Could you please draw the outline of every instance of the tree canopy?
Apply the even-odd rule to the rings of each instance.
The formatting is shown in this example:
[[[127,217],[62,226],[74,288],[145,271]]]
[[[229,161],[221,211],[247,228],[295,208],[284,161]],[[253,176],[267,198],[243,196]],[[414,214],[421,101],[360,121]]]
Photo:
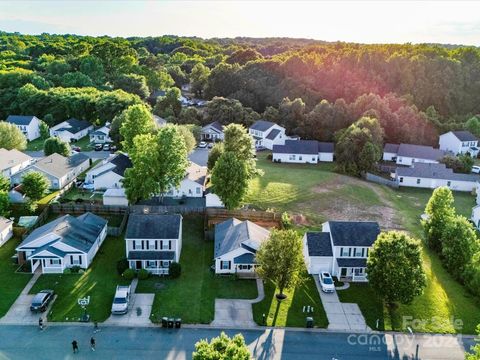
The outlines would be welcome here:
[[[44,143],[44,155],[47,156],[52,155],[50,154],[56,153],[66,157],[70,156],[71,150],[70,145],[66,142],[57,137],[51,137],[47,139],[46,139]]]
[[[223,331],[218,337],[212,338],[210,342],[206,339],[198,341],[195,345],[195,351],[192,355],[192,360],[228,360],[232,359],[239,360],[250,360],[251,358],[250,353],[242,335],[238,334],[231,338],[227,336]]]
[[[26,138],[20,130],[13,124],[5,122],[0,122],[0,148],[3,148],[9,150],[15,149],[19,150],[23,150],[26,148],[27,142]]]

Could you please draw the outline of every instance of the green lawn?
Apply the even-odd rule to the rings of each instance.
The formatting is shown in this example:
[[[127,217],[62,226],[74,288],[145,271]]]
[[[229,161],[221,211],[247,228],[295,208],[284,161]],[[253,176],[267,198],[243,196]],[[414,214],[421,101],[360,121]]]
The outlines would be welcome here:
[[[417,238],[423,238],[420,217],[433,190],[401,188],[397,190],[334,173],[331,164],[307,165],[277,164],[267,160],[265,152],[258,155],[257,166],[265,172],[264,176],[252,180],[246,201],[251,207],[262,209],[272,208],[278,211],[287,211],[305,216],[305,221],[298,224],[303,229],[318,229],[323,221],[336,219],[355,220],[378,220],[384,229],[396,228],[405,230]],[[420,331],[451,333],[458,332],[474,334],[476,325],[480,323],[480,301],[472,296],[444,270],[437,255],[423,247],[423,257],[428,284],[424,294],[416,298],[412,304],[400,306],[389,314],[378,301],[372,301],[372,290],[367,286],[356,286],[338,293],[344,301],[357,302],[371,327],[375,327],[376,319],[384,317],[385,330],[405,330],[408,323],[403,324],[403,317],[411,317],[421,320],[427,320],[414,329]],[[468,193],[454,193],[457,212],[468,217],[475,202],[474,196]],[[452,317],[463,320],[464,324],[463,329],[454,329],[450,321]]]
[[[277,326],[304,327],[306,323],[306,317],[311,315],[314,319],[314,323],[316,327],[327,328],[328,321],[320,299],[318,291],[312,277],[308,276],[305,282],[295,288],[294,290],[286,291],[287,298],[279,302],[275,296],[277,292],[273,283],[268,280],[265,284],[265,299],[261,302],[253,305],[253,310],[254,320],[262,326],[264,313],[267,318],[267,326]],[[309,314],[303,313],[303,306],[313,306],[314,312]]]
[[[54,289],[58,296],[53,305],[48,317],[49,321],[77,321],[84,312],[77,303],[77,299],[89,296],[91,302],[88,308],[88,312],[91,316],[92,321],[103,321],[107,319],[110,314],[111,305],[117,284],[129,284],[117,274],[116,265],[117,261],[125,257],[125,243],[123,237],[116,238],[112,237],[107,238],[98,252],[90,268],[84,274],[47,274],[40,277],[31,290],[31,293],[35,293],[43,289]]]
[[[1,286],[0,295],[0,317],[4,316],[10,307],[14,302],[28,282],[32,275],[27,273],[15,273],[18,265],[13,264],[10,258],[15,254],[15,248],[21,243],[21,239],[12,238],[0,248],[0,288]]]
[[[41,138],[38,138],[38,139],[31,141],[27,142],[27,146],[26,151],[39,151],[43,150],[44,142],[45,140]]]
[[[93,146],[90,142],[90,139],[89,135],[87,135],[80,139],[76,142],[72,142],[71,144],[72,148],[74,146],[76,146],[80,147],[82,151],[91,151],[93,150]]]
[[[139,282],[136,292],[145,293],[156,293],[152,311],[152,321],[158,321],[162,316],[179,317],[186,323],[210,323],[214,317],[214,298],[228,298],[249,299],[257,297],[256,285],[254,280],[239,280],[232,277],[219,277],[214,275],[210,268],[213,262],[213,242],[205,242],[203,235],[203,219],[199,217],[184,217],[183,224],[183,230],[182,251],[180,261],[183,270],[180,278],[176,279],[153,277]]]
[[[97,191],[85,190],[74,186],[62,195],[61,199],[65,202],[76,201],[77,199],[81,199],[88,202],[94,201],[95,202],[102,202],[103,197],[103,193]]]

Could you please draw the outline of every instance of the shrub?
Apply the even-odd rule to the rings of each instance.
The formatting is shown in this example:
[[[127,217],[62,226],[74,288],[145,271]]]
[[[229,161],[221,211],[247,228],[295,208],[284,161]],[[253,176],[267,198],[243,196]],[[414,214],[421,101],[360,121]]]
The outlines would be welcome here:
[[[76,265],[74,267],[73,265],[70,269],[71,273],[74,274],[80,273],[79,272],[81,268],[80,266]]]
[[[169,268],[169,274],[171,278],[178,278],[181,274],[181,266],[180,264],[176,262],[171,262]]]
[[[136,272],[132,269],[128,268],[123,272],[122,277],[126,279],[127,280],[131,280],[135,278],[136,274]]]
[[[137,274],[138,279],[140,280],[144,280],[148,278],[150,274],[146,269],[140,269]]]
[[[273,158],[273,153],[272,155],[271,153],[267,155],[267,160],[272,160]]]
[[[129,268],[129,264],[127,259],[125,258],[118,261],[117,262],[117,273],[120,275],[122,275],[126,269],[127,270]]]
[[[71,274],[72,272],[70,268],[65,268],[63,272],[63,274]]]
[[[283,229],[291,229],[292,227],[292,219],[288,213],[287,212],[283,212],[281,216],[281,221]]]

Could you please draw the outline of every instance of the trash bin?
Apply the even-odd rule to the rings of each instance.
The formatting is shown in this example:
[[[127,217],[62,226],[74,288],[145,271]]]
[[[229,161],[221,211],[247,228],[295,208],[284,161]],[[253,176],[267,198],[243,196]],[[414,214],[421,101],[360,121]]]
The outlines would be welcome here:
[[[309,328],[313,328],[314,322],[313,317],[306,317],[306,327]]]
[[[168,328],[173,328],[174,326],[174,318],[169,318],[168,321]]]
[[[168,318],[166,317],[162,317],[161,321],[162,327],[167,328],[168,326]]]
[[[181,320],[182,319],[179,318],[175,319],[175,328],[181,328]]]

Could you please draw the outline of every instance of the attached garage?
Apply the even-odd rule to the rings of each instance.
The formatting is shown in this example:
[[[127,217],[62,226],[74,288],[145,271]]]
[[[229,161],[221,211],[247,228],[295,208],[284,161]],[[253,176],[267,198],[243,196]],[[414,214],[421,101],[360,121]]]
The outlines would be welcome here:
[[[323,271],[332,272],[333,262],[333,253],[331,243],[330,234],[326,232],[309,232],[304,235],[303,246],[304,257],[308,273],[311,274],[318,274]]]

